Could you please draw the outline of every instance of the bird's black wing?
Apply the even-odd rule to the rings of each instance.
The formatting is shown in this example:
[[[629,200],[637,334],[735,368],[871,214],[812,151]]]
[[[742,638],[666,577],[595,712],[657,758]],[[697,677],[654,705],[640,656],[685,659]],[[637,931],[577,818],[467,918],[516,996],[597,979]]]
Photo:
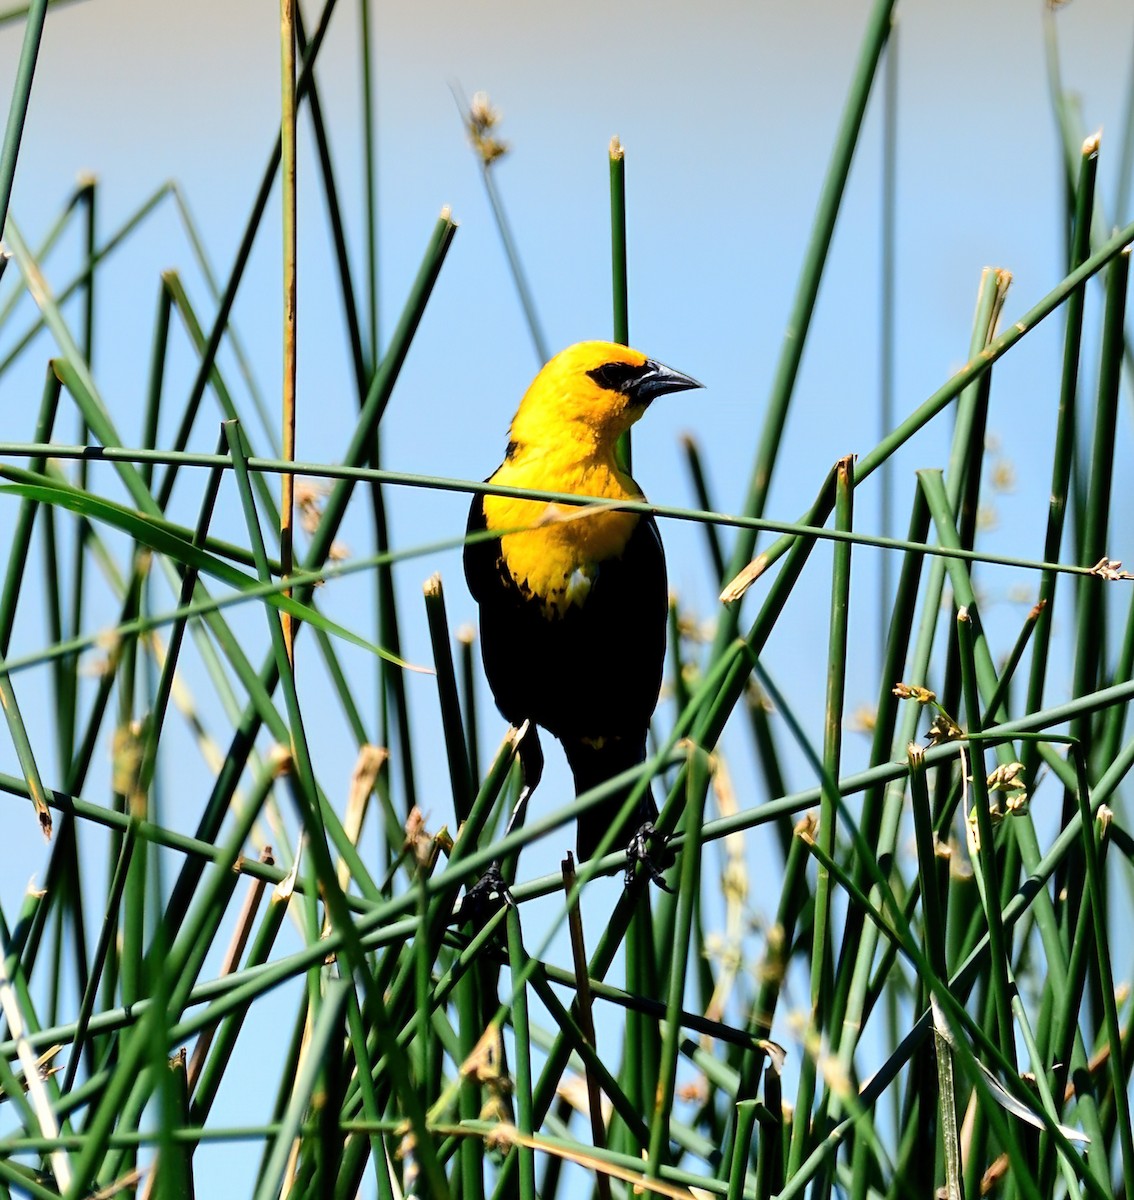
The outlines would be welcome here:
[[[477,494],[472,498],[466,528],[466,540],[463,552],[463,563],[467,586],[477,604],[491,603],[497,598],[504,584],[499,568],[500,550],[500,538],[486,538],[487,527],[483,507],[483,494]]]
[[[642,514],[621,555],[602,562],[586,603],[567,612],[562,623],[571,627],[569,641],[574,644],[563,666],[565,673],[575,664],[578,692],[572,704],[573,714],[563,714],[563,730],[581,736],[627,736],[643,738],[657,701],[662,679],[668,604],[668,592],[664,552],[655,519]]]
[[[483,506],[483,496],[478,494],[472,499],[467,524],[463,560],[466,583],[479,608],[482,655],[488,680],[498,707],[508,721],[517,727],[534,714],[528,695],[530,684],[525,675],[514,667],[524,652],[521,635],[511,636],[513,622],[523,609],[523,598],[503,563],[500,537],[486,537],[487,527]]]
[[[537,600],[523,595],[502,562],[499,538],[465,543],[464,566],[468,587],[480,606],[481,642],[486,672],[500,711],[513,724],[530,718],[560,738],[643,737],[659,693],[663,666],[668,599],[664,555],[656,524],[650,516],[641,516],[621,555],[602,561],[585,603],[571,607],[562,617],[549,618]],[[486,527],[481,496],[472,501],[466,533],[483,536]]]

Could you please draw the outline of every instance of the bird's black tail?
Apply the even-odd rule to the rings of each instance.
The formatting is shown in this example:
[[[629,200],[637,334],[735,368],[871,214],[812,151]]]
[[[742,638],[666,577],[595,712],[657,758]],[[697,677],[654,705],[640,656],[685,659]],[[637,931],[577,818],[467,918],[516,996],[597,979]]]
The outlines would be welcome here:
[[[598,745],[582,741],[566,740],[562,742],[573,775],[577,795],[606,782],[610,778],[645,761],[646,744],[644,733],[640,741],[622,738],[606,738]],[[620,789],[597,806],[580,815],[577,822],[577,853],[580,861],[591,858],[635,785]],[[610,845],[610,850],[623,850],[641,826],[656,819],[658,810],[651,791],[648,787],[639,804],[619,829]]]

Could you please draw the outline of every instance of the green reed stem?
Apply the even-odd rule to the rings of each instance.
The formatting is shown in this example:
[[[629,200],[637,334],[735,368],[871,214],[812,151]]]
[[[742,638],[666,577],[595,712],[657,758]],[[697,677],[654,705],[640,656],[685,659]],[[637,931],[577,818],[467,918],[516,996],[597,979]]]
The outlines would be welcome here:
[[[877,69],[890,32],[894,0],[875,0],[868,18],[861,47],[827,169],[774,376],[759,443],[742,512],[747,516],[762,516],[789,407],[836,222]],[[751,557],[755,546],[754,534],[739,534],[729,564],[728,577],[736,575]],[[722,620],[713,652],[718,655],[737,628],[736,610],[727,610],[734,615]]]
[[[0,146],[0,237],[5,237],[5,228],[17,160],[30,98],[31,87],[46,17],[47,0],[31,0],[26,9],[27,17],[9,105],[3,142]]]
[[[612,294],[613,304],[612,341],[629,347],[627,245],[626,226],[625,165],[624,150],[617,137],[613,137],[609,146]],[[619,465],[628,473],[632,471],[631,433],[628,429],[619,437],[616,452]]]

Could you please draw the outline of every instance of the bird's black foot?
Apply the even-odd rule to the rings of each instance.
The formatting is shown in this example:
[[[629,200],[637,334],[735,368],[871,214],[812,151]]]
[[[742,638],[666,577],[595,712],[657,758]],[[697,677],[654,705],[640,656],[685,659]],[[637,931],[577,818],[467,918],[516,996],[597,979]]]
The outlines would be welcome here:
[[[638,828],[626,849],[627,864],[624,879],[624,885],[629,888],[635,877],[637,863],[641,863],[649,879],[662,889],[671,893],[675,890],[665,880],[661,868],[671,866],[675,857],[667,848],[666,841],[658,835],[652,822],[646,822]],[[661,842],[660,864],[651,853],[650,844],[653,839]]]
[[[455,905],[451,923],[460,925],[468,922],[479,930],[502,906],[515,907],[515,902],[502,876],[498,864],[493,863]]]

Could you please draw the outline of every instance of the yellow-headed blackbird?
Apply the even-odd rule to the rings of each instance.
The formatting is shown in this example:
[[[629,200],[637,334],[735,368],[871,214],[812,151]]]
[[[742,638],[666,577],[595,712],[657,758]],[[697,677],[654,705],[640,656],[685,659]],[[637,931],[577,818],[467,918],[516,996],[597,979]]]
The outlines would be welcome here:
[[[535,725],[542,726],[562,742],[579,794],[644,761],[648,725],[657,701],[662,676],[668,602],[664,551],[655,521],[648,515],[611,509],[594,509],[500,496],[477,495],[470,509],[467,532],[500,531],[500,537],[467,543],[464,564],[469,589],[479,605],[482,652],[486,673],[499,709],[513,725],[532,722],[519,750],[526,781],[519,808],[537,784],[543,761]],[[553,357],[533,380],[513,419],[504,461],[489,483],[623,500],[642,500],[641,489],[616,461],[616,441],[658,396],[702,385],[634,350],[612,343],[585,341]],[[626,789],[578,820],[577,849],[580,859],[590,858],[629,793]],[[632,831],[657,815],[649,793],[634,820],[618,833],[615,845],[625,845]]]

